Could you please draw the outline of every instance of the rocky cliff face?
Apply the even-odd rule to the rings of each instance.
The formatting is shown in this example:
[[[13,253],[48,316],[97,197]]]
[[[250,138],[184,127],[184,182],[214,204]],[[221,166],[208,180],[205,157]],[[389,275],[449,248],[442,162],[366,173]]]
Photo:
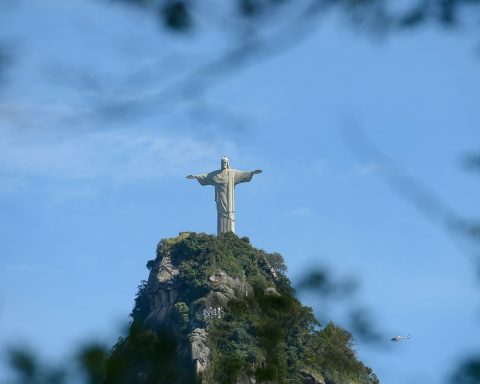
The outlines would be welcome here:
[[[230,276],[224,271],[219,268],[213,269],[207,277],[208,287],[202,295],[187,303],[178,300],[183,296],[181,290],[188,285],[179,271],[179,265],[184,259],[179,257],[173,264],[171,252],[176,244],[189,237],[191,233],[181,233],[178,238],[166,240],[160,244],[157,250],[157,257],[150,272],[146,289],[146,295],[150,304],[149,313],[144,322],[145,326],[153,330],[168,328],[172,329],[181,328],[188,336],[188,351],[182,351],[189,354],[197,381],[202,382],[202,378],[209,365],[210,353],[208,338],[208,323],[212,320],[222,318],[230,300],[236,298],[252,294],[252,289],[248,283],[237,276]],[[179,303],[184,303],[185,313],[184,325],[180,325],[177,315]],[[254,382],[243,376],[238,378],[238,384]]]
[[[321,384],[330,383],[358,383],[373,384],[378,382],[370,369],[357,361],[347,342],[347,353],[335,362],[330,361],[328,356],[317,357],[322,347],[328,354],[329,338],[350,335],[336,326],[328,337],[326,332],[320,330],[309,308],[304,307],[293,297],[289,282],[283,273],[286,268],[279,254],[269,254],[251,247],[247,239],[239,239],[233,234],[218,236],[182,232],[178,238],[162,240],[157,249],[157,257],[147,264],[150,270],[148,281],[140,287],[132,314],[133,320],[129,336],[119,341],[113,350],[107,383],[139,382],[146,383],[226,383],[249,384],[262,382],[271,383]],[[348,359],[349,368],[337,366],[345,363]]]

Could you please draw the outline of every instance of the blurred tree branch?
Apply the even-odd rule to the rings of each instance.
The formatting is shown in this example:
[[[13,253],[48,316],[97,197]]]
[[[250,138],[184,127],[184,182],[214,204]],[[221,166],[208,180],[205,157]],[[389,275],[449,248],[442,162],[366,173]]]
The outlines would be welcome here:
[[[471,152],[466,155],[463,159],[463,166],[468,170],[478,172],[480,171],[480,152]]]
[[[38,360],[37,356],[33,352],[26,348],[18,346],[9,350],[8,355],[10,366],[15,376],[14,381],[15,384],[63,384],[67,382],[67,371],[63,366],[55,367],[50,367],[43,362]]]
[[[301,294],[313,294],[315,298],[316,316],[323,322],[328,322],[331,318],[328,309],[332,303],[337,308],[341,307],[341,301],[348,301],[346,319],[348,326],[356,338],[371,345],[384,348],[388,339],[387,335],[375,321],[372,312],[356,298],[354,296],[358,291],[360,286],[358,281],[351,277],[335,278],[332,272],[324,267],[317,266],[302,273],[296,286],[297,291]]]
[[[466,359],[463,363],[461,363],[450,379],[450,384],[478,384],[480,381],[480,355]]]
[[[351,23],[357,26],[378,31],[387,32],[420,26],[430,23],[434,23],[447,27],[464,25],[473,16],[480,16],[480,2],[476,0],[418,0],[406,2],[393,2],[385,0],[318,0],[313,3],[319,8],[345,15]],[[186,0],[109,0],[138,6],[157,14],[160,22],[168,28],[177,32],[184,32],[189,31],[198,26],[196,18],[199,8],[209,3],[204,1]],[[229,17],[236,21],[257,21],[259,25],[264,22],[266,18],[276,17],[280,9],[293,2],[293,0],[231,0],[226,3],[230,11]]]
[[[343,130],[343,136],[348,147],[356,158],[363,161],[372,160],[386,165],[379,175],[381,180],[385,182],[389,187],[403,199],[409,202],[434,224],[439,226],[445,230],[465,254],[472,258],[479,278],[480,278],[480,220],[465,217],[459,213],[440,197],[437,192],[415,177],[403,166],[376,147],[367,135],[365,131],[357,127],[350,126]]]
[[[69,82],[76,87],[87,79],[89,105],[71,109],[67,118],[70,125],[94,120],[123,121],[127,118],[136,118],[153,110],[157,113],[169,113],[180,106],[195,120],[200,117],[213,124],[224,125],[226,119],[230,126],[243,127],[242,118],[230,112],[226,106],[215,106],[205,100],[205,94],[212,87],[230,78],[239,71],[295,47],[316,30],[325,18],[334,15],[344,19],[353,28],[377,36],[389,36],[401,30],[433,24],[449,28],[453,26],[468,29],[472,23],[474,27],[480,27],[480,0],[418,0],[405,3],[380,0],[234,0],[219,2],[205,0],[100,0],[105,3],[133,6],[157,19],[167,32],[171,32],[172,40],[176,35],[188,38],[197,37],[209,31],[222,39],[224,48],[215,53],[213,58],[201,64],[187,65],[190,69],[172,81],[170,75],[160,81],[157,74],[161,70],[141,69],[133,74],[112,78],[108,83],[91,74],[80,74],[82,81]],[[145,90],[135,90],[130,80],[132,76],[143,79],[150,86]],[[2,55],[0,50],[0,75],[2,72]],[[59,116],[59,120],[64,121],[66,116]],[[28,111],[21,110],[23,116]]]
[[[114,113],[119,110],[142,111],[146,108],[153,107],[157,110],[168,110],[173,100],[182,100],[187,102],[201,99],[210,88],[241,70],[293,48],[316,31],[325,17],[332,13],[344,17],[349,24],[355,28],[379,36],[385,37],[404,29],[410,29],[434,23],[447,28],[454,26],[466,28],[472,19],[480,27],[480,0],[417,0],[406,5],[394,4],[385,0],[305,0],[301,1],[283,0],[234,0],[223,2],[221,7],[217,2],[188,0],[107,0],[136,6],[156,16],[161,24],[168,30],[180,35],[199,33],[205,29],[212,28],[231,39],[227,49],[212,60],[192,70],[181,79],[168,86],[162,86],[143,95],[137,95],[109,100],[100,111],[111,117],[122,114]],[[214,121],[217,116],[228,115],[228,111],[210,108],[209,103],[203,103],[204,114]],[[190,108],[191,117],[197,116]]]

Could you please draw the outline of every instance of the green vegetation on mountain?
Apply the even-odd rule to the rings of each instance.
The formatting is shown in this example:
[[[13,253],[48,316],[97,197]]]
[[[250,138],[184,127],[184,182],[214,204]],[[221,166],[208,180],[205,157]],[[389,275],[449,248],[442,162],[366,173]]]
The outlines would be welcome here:
[[[254,377],[257,382],[306,384],[305,377],[316,378],[316,383],[341,384],[376,384],[378,380],[371,370],[357,359],[352,348],[353,341],[350,333],[332,323],[322,326],[316,320],[310,308],[303,306],[295,297],[289,281],[285,274],[286,268],[282,257],[277,253],[267,253],[251,246],[247,238],[239,238],[231,233],[218,236],[188,233],[173,239],[162,240],[157,247],[157,258],[147,264],[153,275],[157,274],[163,259],[168,256],[172,267],[178,272],[169,282],[175,291],[175,298],[165,319],[153,326],[148,316],[155,308],[154,294],[147,283],[140,284],[132,314],[132,321],[128,336],[120,339],[113,349],[107,365],[107,383],[187,383],[197,381],[210,384],[231,384]],[[209,351],[207,368],[195,379],[189,340],[192,330],[202,328],[208,335],[206,342]],[[215,315],[205,315],[208,308],[209,293],[221,290],[235,292]]]

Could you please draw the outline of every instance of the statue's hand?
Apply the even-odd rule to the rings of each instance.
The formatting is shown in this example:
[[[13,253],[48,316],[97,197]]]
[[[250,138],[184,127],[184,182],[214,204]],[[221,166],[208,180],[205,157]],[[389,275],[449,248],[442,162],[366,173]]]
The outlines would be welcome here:
[[[253,171],[255,175],[256,174],[262,173],[262,170],[258,169]]]
[[[185,177],[188,179],[193,179],[197,178],[193,175],[189,175]]]

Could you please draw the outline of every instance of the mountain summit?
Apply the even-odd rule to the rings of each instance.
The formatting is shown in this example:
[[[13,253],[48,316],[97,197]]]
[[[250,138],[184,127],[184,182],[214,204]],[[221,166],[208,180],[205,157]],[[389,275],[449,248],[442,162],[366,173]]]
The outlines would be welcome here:
[[[322,327],[316,320],[310,308],[303,306],[295,297],[289,281],[285,274],[286,268],[282,256],[277,253],[270,253],[251,247],[248,238],[238,238],[233,232],[217,236],[185,232],[174,238],[161,240],[157,248],[157,258],[146,263],[150,271],[148,280],[140,285],[131,315],[132,320],[127,337],[120,339],[112,350],[107,366],[107,384],[145,383],[152,384],[187,384],[191,383],[214,384],[290,383],[299,384],[377,384],[378,380],[372,370],[358,361],[352,348],[352,335],[331,322]]]

